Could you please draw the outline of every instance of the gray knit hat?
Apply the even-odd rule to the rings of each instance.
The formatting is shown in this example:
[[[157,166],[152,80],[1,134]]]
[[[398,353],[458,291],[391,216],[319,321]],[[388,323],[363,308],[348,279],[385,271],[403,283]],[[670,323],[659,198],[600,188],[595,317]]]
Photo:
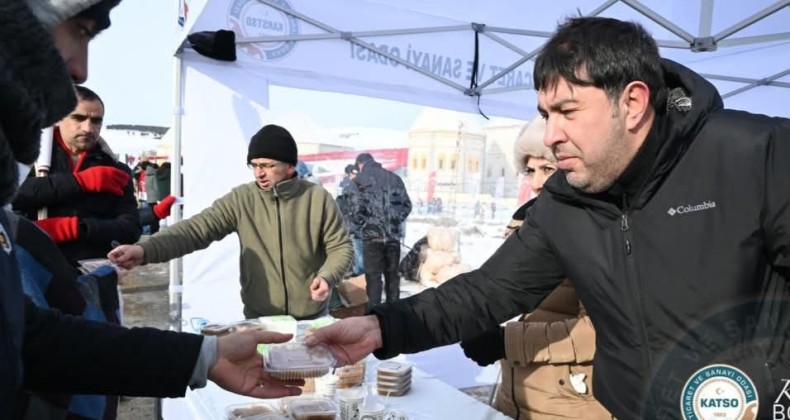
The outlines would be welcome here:
[[[102,30],[108,28],[110,24],[109,12],[113,7],[117,6],[120,0],[26,0],[28,6],[41,23],[46,27],[50,28],[66,20],[77,16],[95,21],[97,25],[97,30]]]

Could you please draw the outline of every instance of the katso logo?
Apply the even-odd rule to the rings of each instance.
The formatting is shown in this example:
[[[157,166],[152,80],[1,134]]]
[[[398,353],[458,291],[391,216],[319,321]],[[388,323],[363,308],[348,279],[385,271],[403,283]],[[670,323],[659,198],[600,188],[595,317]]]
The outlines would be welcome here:
[[[704,201],[703,203],[695,205],[680,205],[676,207],[670,207],[666,212],[671,216],[680,215],[716,208],[716,203],[713,201]]]
[[[294,16],[256,0],[233,0],[228,15],[229,27],[239,37],[274,36],[299,35],[299,22]],[[251,58],[263,61],[271,61],[281,59],[295,49],[296,41],[292,40],[281,42],[270,42],[248,43],[239,44],[238,48]],[[291,10],[290,4],[285,0],[272,0],[284,9]]]
[[[680,406],[683,419],[688,420],[751,420],[756,418],[759,404],[758,393],[752,381],[744,372],[730,365],[718,364],[706,366],[694,373],[685,384],[682,391]]]
[[[790,420],[790,380],[786,379],[781,379],[784,382],[782,390],[775,400],[772,407],[772,420]]]

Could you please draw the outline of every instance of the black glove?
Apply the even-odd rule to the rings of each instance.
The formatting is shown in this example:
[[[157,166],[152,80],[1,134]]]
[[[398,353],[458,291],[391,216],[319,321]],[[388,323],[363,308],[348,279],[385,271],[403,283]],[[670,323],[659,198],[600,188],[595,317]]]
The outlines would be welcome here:
[[[480,366],[487,366],[505,357],[504,327],[499,327],[493,330],[490,330],[475,338],[461,342],[461,346],[464,350],[464,354],[469,358],[473,360]]]

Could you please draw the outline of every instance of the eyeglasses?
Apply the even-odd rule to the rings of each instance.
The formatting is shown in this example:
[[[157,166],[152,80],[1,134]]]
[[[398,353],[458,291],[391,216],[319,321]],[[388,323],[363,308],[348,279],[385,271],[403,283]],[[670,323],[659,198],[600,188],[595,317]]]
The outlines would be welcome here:
[[[251,162],[246,165],[251,169],[262,169],[260,170],[272,169],[281,165],[281,163],[279,162],[259,163],[255,163]]]

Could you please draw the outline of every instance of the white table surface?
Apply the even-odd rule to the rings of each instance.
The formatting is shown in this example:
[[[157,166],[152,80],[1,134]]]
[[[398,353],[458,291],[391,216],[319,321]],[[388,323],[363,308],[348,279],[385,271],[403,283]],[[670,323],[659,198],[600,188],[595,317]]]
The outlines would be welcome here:
[[[475,420],[498,419],[508,419],[508,417],[445,383],[436,377],[421,370],[414,366],[412,374],[412,383],[410,391],[402,397],[392,397],[374,396],[389,409],[401,410],[407,413],[412,420],[433,419],[466,419]],[[184,398],[163,400],[163,418],[167,420],[193,419],[222,420],[226,418],[226,407],[233,404],[255,402],[259,400],[230,393],[210,382],[205,388],[188,392]],[[369,381],[375,378],[375,368],[379,361],[372,357],[367,360],[367,377]],[[279,406],[278,400],[267,400],[274,405]]]

